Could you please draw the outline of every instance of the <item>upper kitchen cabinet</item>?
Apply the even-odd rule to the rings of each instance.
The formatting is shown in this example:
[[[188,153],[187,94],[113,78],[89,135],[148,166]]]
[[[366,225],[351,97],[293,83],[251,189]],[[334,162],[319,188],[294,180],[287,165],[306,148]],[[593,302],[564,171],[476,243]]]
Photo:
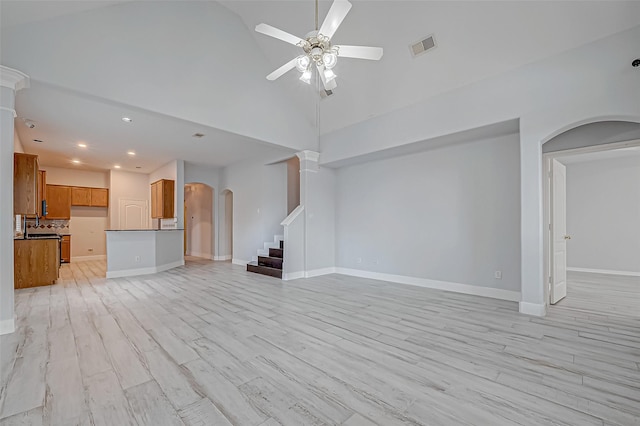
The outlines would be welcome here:
[[[108,189],[104,188],[80,187],[71,187],[71,206],[78,206],[101,207],[108,207]]]
[[[71,215],[71,200],[72,194],[71,187],[58,185],[46,185],[47,214],[46,219],[70,219]]]
[[[29,154],[15,153],[14,156],[14,214],[18,214],[30,216],[36,216],[38,213],[39,196],[38,198],[38,156]]]
[[[109,201],[108,189],[104,188],[90,188],[90,198],[91,206],[96,207],[108,207],[108,199]]]
[[[85,187],[71,187],[71,206],[91,206],[91,188]]]
[[[174,208],[174,194],[175,180],[170,180],[162,179],[151,184],[151,217],[163,219],[175,217]]]
[[[43,208],[45,208],[45,204],[43,203],[46,199],[46,171],[42,170],[39,170],[38,173],[37,192],[38,196],[37,205],[38,217],[42,217],[46,216],[46,211],[43,211]]]

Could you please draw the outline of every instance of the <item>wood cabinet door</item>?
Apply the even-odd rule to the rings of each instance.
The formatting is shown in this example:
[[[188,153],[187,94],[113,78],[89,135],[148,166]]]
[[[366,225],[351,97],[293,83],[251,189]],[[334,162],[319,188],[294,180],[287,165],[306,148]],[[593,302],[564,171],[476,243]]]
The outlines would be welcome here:
[[[174,180],[162,180],[162,218],[174,218]]]
[[[64,236],[62,237],[61,246],[61,258],[63,263],[70,263],[71,257],[71,236]]]
[[[71,187],[71,206],[91,206],[91,188],[85,187]]]
[[[48,219],[70,219],[71,195],[71,187],[55,185],[47,185],[46,197],[48,208],[47,206],[48,213],[46,217]]]
[[[108,207],[108,189],[102,188],[90,188],[91,200],[91,206],[96,207]]]
[[[37,204],[38,217],[44,217],[46,212],[42,211],[42,202],[46,200],[46,171],[42,170],[39,170],[38,173],[37,191],[38,197],[38,206]]]
[[[14,153],[14,214],[18,214],[34,216],[38,213],[37,203],[38,199],[37,183],[38,177],[38,167],[37,156],[28,154]]]

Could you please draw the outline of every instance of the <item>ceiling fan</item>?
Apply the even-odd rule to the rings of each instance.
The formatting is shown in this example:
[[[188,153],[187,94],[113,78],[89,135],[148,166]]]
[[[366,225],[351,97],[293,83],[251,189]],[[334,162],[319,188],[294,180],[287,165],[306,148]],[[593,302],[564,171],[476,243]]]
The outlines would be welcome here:
[[[318,0],[316,0],[315,19],[315,30],[308,33],[303,39],[264,23],[259,24],[254,28],[258,32],[270,36],[302,48],[304,53],[288,62],[268,75],[267,79],[271,81],[275,80],[294,68],[301,72],[300,80],[310,85],[314,65],[326,90],[333,90],[337,85],[335,81],[336,75],[333,71],[339,57],[373,60],[380,60],[383,54],[383,49],[379,47],[336,45],[332,44],[331,39],[353,5],[348,0],[334,0],[326,17],[320,28],[318,28]]]

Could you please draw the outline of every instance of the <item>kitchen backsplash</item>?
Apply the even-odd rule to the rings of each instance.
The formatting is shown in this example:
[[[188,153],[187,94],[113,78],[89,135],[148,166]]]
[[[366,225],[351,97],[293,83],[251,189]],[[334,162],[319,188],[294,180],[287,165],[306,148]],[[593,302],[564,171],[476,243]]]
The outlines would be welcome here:
[[[38,228],[37,226],[36,228],[35,219],[27,219],[27,230],[28,234],[48,234],[52,233],[63,234],[69,234],[69,220],[40,220]]]

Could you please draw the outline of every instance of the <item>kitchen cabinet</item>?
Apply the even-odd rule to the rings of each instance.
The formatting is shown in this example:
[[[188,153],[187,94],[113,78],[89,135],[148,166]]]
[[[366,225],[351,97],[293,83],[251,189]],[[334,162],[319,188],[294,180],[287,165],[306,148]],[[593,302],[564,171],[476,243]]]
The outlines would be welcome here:
[[[91,188],[85,187],[71,187],[71,206],[91,206]]]
[[[109,198],[108,193],[108,189],[104,188],[90,188],[90,192],[91,206],[96,207],[108,207],[108,202]]]
[[[42,170],[38,170],[37,194],[38,194],[37,199],[38,199],[37,203],[37,216],[41,218],[47,215],[43,208],[43,203],[46,199],[46,171]]]
[[[175,217],[174,206],[174,201],[175,181],[173,180],[162,179],[151,184],[151,218],[158,218],[162,219]]]
[[[108,207],[108,189],[104,188],[82,187],[71,187],[71,206],[78,206],[103,207]]]
[[[64,263],[70,263],[71,257],[71,236],[69,235],[64,235],[61,239],[61,262]]]
[[[70,219],[71,215],[71,187],[58,185],[46,185],[46,196],[48,213],[46,217],[48,219]]]
[[[27,288],[54,284],[58,278],[59,270],[59,240],[55,238],[53,239],[20,239],[14,240],[14,289]]]
[[[18,153],[14,153],[14,214],[18,214],[30,216],[36,216],[38,213],[38,157],[34,155]]]

